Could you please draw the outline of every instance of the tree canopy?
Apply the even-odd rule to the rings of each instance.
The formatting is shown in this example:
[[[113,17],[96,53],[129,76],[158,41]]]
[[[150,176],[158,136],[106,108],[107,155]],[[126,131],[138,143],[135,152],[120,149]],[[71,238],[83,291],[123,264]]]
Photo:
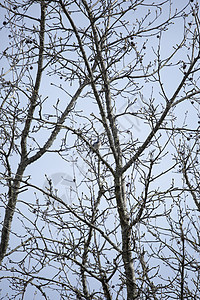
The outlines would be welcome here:
[[[111,299],[199,299],[200,205],[199,169],[200,87],[200,25],[198,1],[190,0],[179,1],[171,0],[99,0],[95,1],[35,0],[12,1],[5,0],[0,3],[0,10],[3,17],[0,27],[2,47],[0,54],[1,73],[0,108],[0,156],[1,166],[0,173],[1,237],[0,244],[1,278],[0,291],[1,299],[84,299],[90,300]]]

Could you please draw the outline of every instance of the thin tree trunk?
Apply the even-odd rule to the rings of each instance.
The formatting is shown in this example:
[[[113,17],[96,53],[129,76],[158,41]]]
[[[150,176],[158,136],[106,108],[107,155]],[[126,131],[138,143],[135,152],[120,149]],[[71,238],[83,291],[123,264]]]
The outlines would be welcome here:
[[[36,102],[38,98],[38,94],[41,81],[43,62],[44,41],[45,27],[45,2],[41,0],[41,10],[40,29],[40,33],[39,40],[40,38],[39,56],[37,64],[38,64],[37,74],[33,91],[32,96],[30,99],[30,106],[27,113],[27,117],[24,126],[21,137],[21,163],[20,161],[13,183],[10,179],[9,194],[9,198],[5,213],[4,220],[1,237],[0,250],[0,265],[5,255],[8,247],[8,245],[10,236],[11,226],[16,205],[20,186],[20,182],[22,178],[24,172],[28,164],[29,164],[27,154],[27,140],[33,116],[36,106]]]
[[[4,221],[1,235],[0,252],[0,265],[6,253],[8,246],[11,228],[11,226],[16,205],[18,193],[20,186],[20,178],[21,180],[23,174],[26,167],[25,163],[24,165],[21,164],[18,168],[17,173],[13,182],[11,186],[9,186],[9,198],[7,207],[5,213]]]

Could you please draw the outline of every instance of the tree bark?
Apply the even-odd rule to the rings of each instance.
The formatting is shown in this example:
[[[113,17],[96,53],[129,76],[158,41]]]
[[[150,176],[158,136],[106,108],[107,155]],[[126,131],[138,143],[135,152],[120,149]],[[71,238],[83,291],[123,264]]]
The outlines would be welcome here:
[[[127,211],[127,207],[125,194],[124,181],[123,176],[120,176],[115,178],[115,190],[117,205],[120,221],[121,228],[122,244],[122,255],[125,271],[126,282],[127,290],[127,300],[132,300],[137,299],[137,290],[136,279],[134,270],[132,253],[131,244],[131,230],[129,216]]]

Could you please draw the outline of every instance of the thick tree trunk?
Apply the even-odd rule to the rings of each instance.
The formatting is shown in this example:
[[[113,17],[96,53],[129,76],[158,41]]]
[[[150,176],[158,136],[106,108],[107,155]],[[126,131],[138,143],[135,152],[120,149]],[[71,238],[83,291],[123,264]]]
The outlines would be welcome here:
[[[127,300],[132,300],[137,299],[137,288],[134,268],[133,263],[133,259],[131,251],[131,231],[130,224],[129,215],[127,211],[127,206],[125,194],[124,181],[122,177],[121,176],[115,178],[115,188],[116,198],[119,216],[120,218],[121,231],[122,237],[122,255],[125,271],[126,282],[127,290]]]

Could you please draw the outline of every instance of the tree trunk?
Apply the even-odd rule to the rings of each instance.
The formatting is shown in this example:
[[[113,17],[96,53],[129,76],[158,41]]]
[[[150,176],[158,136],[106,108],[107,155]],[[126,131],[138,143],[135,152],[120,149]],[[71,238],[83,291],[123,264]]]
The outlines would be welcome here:
[[[129,216],[127,210],[127,206],[125,192],[123,175],[115,178],[115,188],[116,198],[119,216],[120,218],[121,231],[122,239],[122,255],[125,271],[126,282],[127,290],[127,300],[132,300],[137,299],[137,288],[135,275],[133,263],[133,259],[131,251],[131,232]]]

